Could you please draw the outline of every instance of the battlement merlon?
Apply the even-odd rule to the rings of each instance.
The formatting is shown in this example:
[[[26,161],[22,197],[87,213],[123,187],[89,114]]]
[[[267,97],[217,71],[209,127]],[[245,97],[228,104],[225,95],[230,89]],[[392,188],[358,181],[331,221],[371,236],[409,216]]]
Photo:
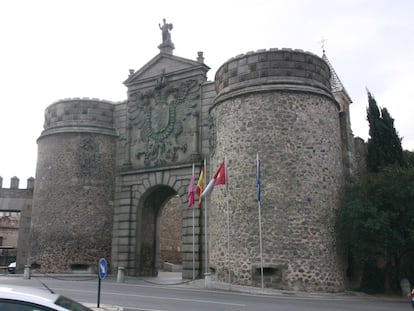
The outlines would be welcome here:
[[[10,188],[3,188],[3,179],[0,175],[0,189],[6,189],[15,190],[19,189],[19,185],[20,179],[15,176],[10,179]],[[34,189],[34,185],[35,179],[32,177],[31,177],[27,179],[27,184],[26,189],[28,190],[32,190]]]

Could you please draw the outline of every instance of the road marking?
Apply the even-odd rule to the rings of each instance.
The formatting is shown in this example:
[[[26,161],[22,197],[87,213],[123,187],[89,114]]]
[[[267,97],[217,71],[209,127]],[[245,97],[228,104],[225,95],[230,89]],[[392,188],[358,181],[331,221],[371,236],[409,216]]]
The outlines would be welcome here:
[[[105,294],[110,294],[122,296],[137,297],[143,298],[147,298],[163,300],[183,301],[186,302],[194,302],[210,304],[224,305],[237,306],[243,307],[247,305],[244,304],[230,303],[224,302],[220,302],[209,300],[189,299],[175,298],[171,297],[151,296],[146,295],[128,294],[123,294],[111,292],[106,292],[105,290]]]
[[[145,298],[155,299],[162,300],[183,301],[186,302],[195,302],[208,304],[225,305],[243,307],[247,306],[244,304],[231,303],[214,301],[210,300],[189,299],[175,298],[171,297],[153,296],[134,294],[117,293],[115,292],[103,291],[102,294],[107,294],[119,296],[123,296]],[[62,291],[68,291],[79,292],[79,290],[63,288],[61,288]],[[95,291],[88,291],[82,290],[83,293],[87,292],[91,293],[95,293]],[[56,289],[61,289],[54,287],[54,291]]]

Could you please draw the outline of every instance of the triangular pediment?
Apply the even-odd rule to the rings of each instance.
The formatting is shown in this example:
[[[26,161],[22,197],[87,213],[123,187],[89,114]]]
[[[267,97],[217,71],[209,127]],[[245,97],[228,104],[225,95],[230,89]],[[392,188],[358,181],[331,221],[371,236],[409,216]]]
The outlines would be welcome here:
[[[160,53],[153,58],[140,69],[135,72],[131,73],[127,80],[124,83],[127,87],[144,81],[152,80],[156,79],[162,75],[183,74],[185,73],[198,72],[205,75],[210,68],[203,63],[165,53]]]

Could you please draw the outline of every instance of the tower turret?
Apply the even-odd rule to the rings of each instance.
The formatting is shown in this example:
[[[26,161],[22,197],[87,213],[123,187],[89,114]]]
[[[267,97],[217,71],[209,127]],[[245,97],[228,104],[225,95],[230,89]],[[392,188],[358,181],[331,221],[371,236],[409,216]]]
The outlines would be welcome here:
[[[114,104],[110,102],[86,99],[67,99],[55,103],[46,108],[44,130],[38,140],[38,157],[32,214],[30,264],[38,264],[41,272],[62,272],[79,269],[91,269],[100,257],[110,258],[115,176],[115,145],[116,133],[113,126],[113,116]]]
[[[228,281],[228,255],[232,280],[236,284],[249,285],[260,285],[260,265],[258,221],[255,183],[256,153],[258,153],[262,164],[262,211],[263,253],[266,287],[295,290],[335,291],[343,287],[343,273],[336,249],[334,230],[334,220],[335,210],[338,206],[343,171],[339,124],[339,106],[331,92],[330,83],[331,74],[329,66],[319,56],[299,50],[274,49],[248,53],[231,59],[220,67],[216,74],[216,86],[217,96],[211,110],[216,136],[211,160],[213,167],[228,157],[228,191],[216,189],[211,198],[210,221],[211,242],[210,255],[211,265],[220,281]],[[227,247],[226,217],[228,211],[230,215],[230,254]]]

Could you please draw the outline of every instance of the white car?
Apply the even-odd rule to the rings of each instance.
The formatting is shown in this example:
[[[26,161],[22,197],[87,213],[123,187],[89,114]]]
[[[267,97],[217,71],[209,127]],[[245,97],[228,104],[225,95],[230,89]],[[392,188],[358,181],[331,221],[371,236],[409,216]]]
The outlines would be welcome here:
[[[8,266],[8,272],[11,273],[15,273],[16,267],[16,262],[11,262]]]
[[[43,289],[21,286],[0,285],[0,310],[15,311],[92,311],[92,310],[73,300],[47,290]]]

